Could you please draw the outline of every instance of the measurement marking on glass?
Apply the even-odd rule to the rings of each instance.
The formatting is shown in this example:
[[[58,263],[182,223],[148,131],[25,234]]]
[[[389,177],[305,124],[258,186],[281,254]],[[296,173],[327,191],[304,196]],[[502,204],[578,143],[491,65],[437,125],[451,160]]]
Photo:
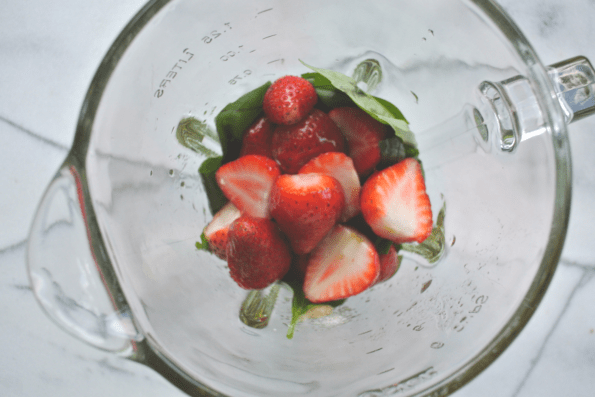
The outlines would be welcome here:
[[[396,368],[393,368],[386,370],[377,374],[378,375],[380,375],[391,371],[395,369]]]
[[[380,348],[375,350],[374,350],[367,353],[365,354],[370,354],[381,350],[384,348]]]
[[[262,39],[264,40],[275,36],[278,34],[272,34],[274,35],[267,36]]]
[[[266,64],[270,64],[276,62],[285,60],[282,58],[281,59],[277,59],[269,62]]]
[[[260,14],[273,10],[273,8],[269,8],[269,9],[264,10],[257,13],[258,14]]]
[[[366,331],[362,333],[358,334],[358,336],[366,334],[372,332],[372,330],[367,330],[369,331]]]

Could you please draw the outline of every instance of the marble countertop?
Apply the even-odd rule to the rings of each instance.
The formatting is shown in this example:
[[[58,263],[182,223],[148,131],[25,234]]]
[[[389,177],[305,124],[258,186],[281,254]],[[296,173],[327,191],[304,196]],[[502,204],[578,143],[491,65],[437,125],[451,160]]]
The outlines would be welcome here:
[[[69,336],[46,317],[33,297],[26,273],[25,257],[28,230],[35,210],[44,190],[65,157],[71,145],[81,104],[97,67],[113,40],[129,20],[144,4],[144,0],[94,0],[90,1],[58,0],[51,2],[6,0],[0,14],[0,149],[0,209],[2,227],[0,231],[0,396],[137,396],[181,396],[185,395],[149,368],[97,350]],[[456,397],[485,395],[507,397],[550,396],[592,396],[595,392],[595,246],[593,240],[595,181],[595,116],[569,125],[573,164],[573,192],[570,224],[562,259],[544,299],[527,326],[498,360],[469,384],[455,393]],[[501,4],[519,25],[546,65],[582,54],[595,62],[595,2],[591,0],[568,0],[564,2],[549,0],[500,0]]]

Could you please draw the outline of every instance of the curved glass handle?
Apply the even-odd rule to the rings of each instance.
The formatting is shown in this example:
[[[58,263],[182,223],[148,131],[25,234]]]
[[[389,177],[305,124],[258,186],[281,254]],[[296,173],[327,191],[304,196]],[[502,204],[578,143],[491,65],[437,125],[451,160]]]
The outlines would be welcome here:
[[[595,113],[595,70],[587,58],[580,56],[551,65],[548,72],[553,84],[561,106],[565,114],[566,123],[578,120]]]
[[[74,165],[64,165],[48,188],[38,209],[31,229],[27,252],[28,271],[34,294],[48,316],[68,332],[88,343],[101,349],[126,355],[132,355],[136,350],[135,342],[143,339],[133,323],[130,312],[124,302],[123,296],[117,297],[111,292],[106,279],[112,280],[99,265],[97,255],[93,246],[80,174]]]
[[[521,74],[498,82],[484,81],[478,86],[476,100],[463,108],[460,113],[433,128],[416,133],[419,149],[423,155],[424,167],[430,169],[473,152],[480,146],[485,152],[500,153],[514,153],[519,143],[545,131],[546,120],[529,79]],[[567,124],[595,113],[595,70],[587,58],[580,56],[548,66],[548,73]]]

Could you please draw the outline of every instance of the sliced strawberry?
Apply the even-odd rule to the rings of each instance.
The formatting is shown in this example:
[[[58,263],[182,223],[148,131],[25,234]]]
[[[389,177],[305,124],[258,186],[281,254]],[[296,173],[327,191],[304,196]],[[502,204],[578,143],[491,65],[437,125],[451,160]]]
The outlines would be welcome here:
[[[364,111],[358,108],[346,107],[332,109],[329,113],[329,116],[337,125],[345,137],[347,141],[349,149],[348,154],[353,160],[356,170],[360,176],[366,176],[372,172],[381,159],[381,155],[379,144],[386,136],[386,126],[373,118]]]
[[[291,260],[291,254],[289,246],[275,223],[268,219],[251,217],[243,214],[230,225],[228,235],[228,241],[226,253],[231,276],[238,285],[245,289],[261,289],[282,278],[290,268]]]
[[[305,174],[289,175],[285,174],[279,177],[273,185],[270,198],[270,214],[277,222],[281,230],[286,234],[295,253],[301,255],[310,252],[325,236],[333,227],[340,218],[345,205],[343,190],[340,184],[335,178],[321,174]]]
[[[308,81],[301,77],[295,76],[284,76],[275,81],[268,89],[263,100],[263,108],[266,115],[270,118],[273,123],[287,125],[295,124],[306,116],[312,109],[316,103],[318,98],[315,90],[312,84]]]
[[[224,165],[219,168],[216,173],[216,179],[219,186],[227,198],[243,213],[256,217],[269,218],[269,197],[272,185],[280,174],[279,168],[275,161],[269,158],[258,155],[246,155]]]
[[[392,244],[387,253],[383,254],[379,254],[380,264],[380,273],[378,279],[375,284],[377,284],[386,281],[392,277],[396,273],[398,269],[400,264],[400,260],[396,248]]]
[[[432,228],[432,215],[430,202],[419,162],[412,158],[409,158],[374,174],[365,182],[361,194],[361,208],[363,217],[377,235],[397,243],[412,242],[422,242],[430,235]]]
[[[273,134],[272,145],[272,151],[273,157],[278,163],[284,172],[294,174],[298,172],[300,168],[313,158],[325,152],[343,152],[345,147],[345,140],[340,130],[330,118],[327,114],[317,109],[313,109],[309,115],[296,124],[288,126],[281,125],[276,128]]]
[[[360,196],[361,184],[357,173],[354,167],[352,159],[343,153],[337,152],[328,152],[320,155],[311,160],[299,170],[298,174],[315,173],[320,173],[331,176],[338,180],[342,187],[345,198],[345,207],[340,221],[346,221],[356,215],[360,210]]]
[[[209,249],[217,256],[226,261],[226,249],[228,238],[229,225],[235,220],[241,216],[240,212],[232,202],[228,202],[217,212],[209,224],[204,228],[204,233],[209,245]]]
[[[354,229],[338,224],[312,252],[306,270],[304,285],[304,294],[307,299],[315,303],[331,301],[346,298],[361,293],[376,282],[380,271],[379,257],[373,244],[363,235]]]
[[[274,129],[274,125],[265,117],[260,117],[243,133],[242,146],[240,152],[240,157],[250,154],[259,155],[272,158],[271,144],[272,142],[272,136]]]

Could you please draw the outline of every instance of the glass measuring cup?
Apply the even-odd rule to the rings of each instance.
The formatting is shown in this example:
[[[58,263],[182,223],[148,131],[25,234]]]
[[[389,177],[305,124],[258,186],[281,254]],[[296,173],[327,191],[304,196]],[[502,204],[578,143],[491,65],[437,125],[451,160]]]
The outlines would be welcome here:
[[[49,189],[33,228],[29,256],[34,290],[50,315],[77,335],[98,346],[150,365],[191,393],[201,389],[194,381],[229,395],[355,394],[382,395],[453,391],[491,361],[519,330],[548,282],[562,244],[568,208],[569,162],[563,116],[554,99],[555,91],[527,44],[490,3],[354,4],[317,2],[309,6],[271,3],[201,5],[179,2],[150,4],[121,37],[99,71],[84,107],[73,151]],[[382,76],[372,93],[391,100],[401,108],[417,134],[435,214],[446,201],[445,232],[449,246],[434,267],[410,256],[393,280],[349,301],[331,317],[301,323],[292,342],[285,339],[290,293],[282,287],[268,326],[261,330],[250,329],[238,320],[238,310],[246,295],[231,282],[222,263],[193,247],[210,216],[196,171],[203,158],[179,146],[174,131],[181,117],[194,116],[211,124],[218,109],[258,85],[285,74],[306,72],[297,59],[353,75],[360,65],[379,64]],[[308,8],[318,14],[301,18]],[[217,151],[215,142],[204,146]]]

